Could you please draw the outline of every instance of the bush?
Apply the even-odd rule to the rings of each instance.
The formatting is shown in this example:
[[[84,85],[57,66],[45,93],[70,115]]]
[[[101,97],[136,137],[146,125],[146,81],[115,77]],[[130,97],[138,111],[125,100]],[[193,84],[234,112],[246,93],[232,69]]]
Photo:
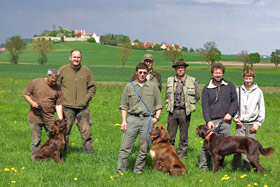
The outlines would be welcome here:
[[[89,42],[96,43],[96,41],[93,37],[86,40]]]

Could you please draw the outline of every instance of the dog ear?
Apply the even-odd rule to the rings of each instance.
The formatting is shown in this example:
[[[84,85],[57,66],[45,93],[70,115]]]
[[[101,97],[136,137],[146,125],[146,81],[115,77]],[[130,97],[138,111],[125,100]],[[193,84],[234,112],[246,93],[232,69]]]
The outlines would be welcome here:
[[[54,121],[54,124],[53,122],[52,128],[55,133],[55,134],[59,134],[59,130],[58,125],[57,126],[58,121]]]
[[[165,130],[161,130],[160,137],[162,140],[169,141],[170,138],[168,132]]]
[[[196,129],[196,135],[200,136],[201,138],[201,133],[202,125],[199,125]]]

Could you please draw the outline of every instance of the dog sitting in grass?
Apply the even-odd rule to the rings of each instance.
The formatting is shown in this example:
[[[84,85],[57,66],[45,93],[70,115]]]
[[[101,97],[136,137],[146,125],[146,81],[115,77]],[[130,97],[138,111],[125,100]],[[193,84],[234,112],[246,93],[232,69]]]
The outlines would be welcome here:
[[[66,119],[61,119],[63,120],[57,120],[53,122],[52,127],[53,132],[47,141],[42,145],[34,156],[35,160],[40,160],[47,161],[51,159],[53,159],[57,162],[64,162],[64,160],[62,156],[61,157],[61,152],[64,148],[65,144],[64,134],[66,129],[67,121]]]
[[[235,153],[242,153],[246,155],[253,166],[254,167],[264,173],[265,169],[261,165],[259,162],[259,153],[267,157],[271,155],[275,150],[273,147],[263,148],[261,144],[256,140],[250,137],[244,136],[226,136],[222,134],[217,134],[205,125],[199,125],[196,130],[196,134],[202,138],[205,139],[207,148],[212,158],[213,162],[213,170],[214,174],[218,169],[219,165],[219,160],[221,160],[224,156]]]
[[[172,175],[175,176],[179,176],[183,174],[183,173],[187,173],[187,170],[185,166],[177,155],[175,151],[175,148],[169,142],[169,135],[164,126],[163,125],[159,125],[154,127],[150,133],[150,134],[152,141],[152,146],[150,150],[150,153],[154,163],[154,170],[163,170],[168,172]]]

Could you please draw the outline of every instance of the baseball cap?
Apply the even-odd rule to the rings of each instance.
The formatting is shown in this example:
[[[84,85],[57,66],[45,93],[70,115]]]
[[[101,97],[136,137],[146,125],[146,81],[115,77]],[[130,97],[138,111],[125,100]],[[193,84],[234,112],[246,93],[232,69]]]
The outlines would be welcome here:
[[[143,61],[148,60],[154,61],[154,59],[153,55],[149,54],[145,54],[143,57]]]

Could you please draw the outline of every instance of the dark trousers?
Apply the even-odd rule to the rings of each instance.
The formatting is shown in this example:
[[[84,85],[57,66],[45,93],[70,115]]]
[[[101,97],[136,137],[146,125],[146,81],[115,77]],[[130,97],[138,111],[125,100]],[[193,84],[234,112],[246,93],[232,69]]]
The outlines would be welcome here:
[[[187,116],[186,117],[186,113],[184,109],[174,109],[173,113],[169,113],[168,120],[168,125],[167,129],[170,137],[170,143],[171,145],[175,145],[175,140],[178,127],[179,127],[180,131],[180,138],[179,147],[177,151],[179,157],[182,158],[186,157],[186,152],[188,148],[188,131],[190,123],[191,118],[191,114]]]
[[[92,153],[94,152],[93,147],[93,145],[91,133],[91,123],[90,112],[88,108],[82,109],[76,109],[65,107],[63,107],[63,110],[65,119],[67,119],[67,129],[65,135],[65,150],[68,150],[69,146],[69,138],[72,127],[75,120],[77,120],[77,126],[80,132],[82,138],[83,146],[83,151],[85,152]]]

